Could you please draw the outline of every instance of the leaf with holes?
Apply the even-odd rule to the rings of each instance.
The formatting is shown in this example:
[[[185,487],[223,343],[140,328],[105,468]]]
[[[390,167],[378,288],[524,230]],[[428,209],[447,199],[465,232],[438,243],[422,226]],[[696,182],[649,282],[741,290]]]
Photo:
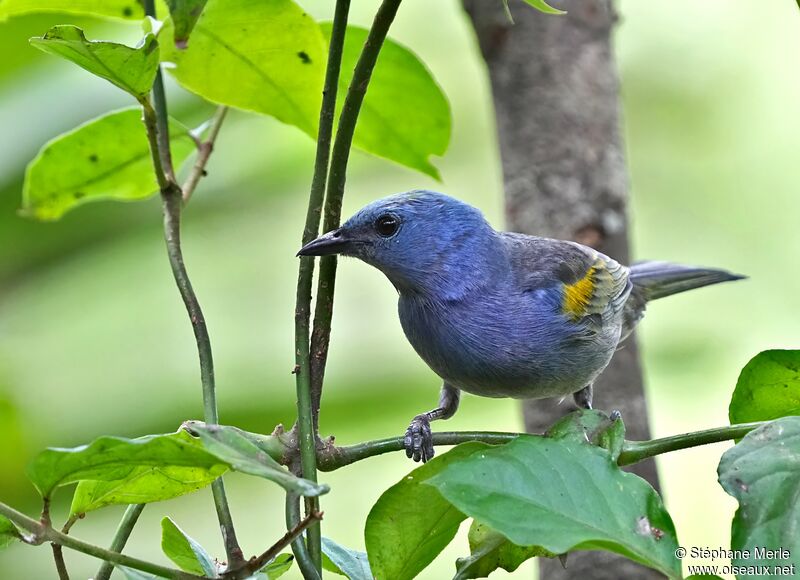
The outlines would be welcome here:
[[[436,488],[455,508],[489,526],[519,546],[539,546],[555,554],[582,549],[599,549],[612,551],[657,570],[670,577],[680,577],[680,561],[674,557],[677,541],[673,524],[658,495],[647,482],[635,475],[621,471],[606,451],[586,442],[535,436],[521,436],[506,445],[479,452],[452,464],[426,482]]]
[[[430,156],[442,156],[448,148],[451,130],[451,114],[448,100],[431,73],[412,51],[387,38],[380,53],[360,112],[353,145],[367,152],[422,172],[437,179],[441,178],[438,171],[430,162]],[[344,96],[352,79],[353,71],[368,34],[367,29],[348,25],[345,41],[338,93],[338,111],[342,108]],[[322,29],[329,41],[332,24],[321,23]]]
[[[44,36],[30,39],[30,44],[43,51],[66,59],[97,76],[105,79],[139,99],[147,95],[151,90],[159,63],[159,53],[158,44],[154,35],[150,33],[146,34],[138,47],[132,47],[112,42],[87,40],[81,29],[70,25],[53,26]]]
[[[729,418],[732,424],[775,419],[781,417],[800,414],[800,350],[769,350],[760,353],[748,362],[741,372],[729,406]]]
[[[312,17],[291,0],[263,0],[257,3],[246,0],[229,0],[209,3],[195,24],[191,42],[185,50],[177,49],[172,42],[162,44],[162,59],[176,64],[169,71],[183,87],[213,102],[270,115],[281,121],[298,127],[311,136],[316,136],[325,62],[325,45],[319,27]],[[159,33],[160,37],[174,34],[169,19]]]
[[[739,506],[732,523],[731,548],[740,554],[730,562],[735,566],[765,566],[787,568],[800,568],[800,531],[798,527],[798,507],[797,498],[800,492],[800,417],[792,416],[778,419],[754,430],[744,436],[740,442],[723,454],[718,469],[719,482],[728,494],[737,499]],[[756,576],[741,574],[737,578],[750,578]]]
[[[82,204],[103,200],[134,201],[148,198],[159,190],[152,164],[150,151],[139,108],[129,108],[106,114],[57,137],[45,144],[26,169],[21,213],[42,221],[58,220],[65,213]],[[170,120],[170,137],[173,161],[177,166],[185,160],[195,148],[187,129],[174,120]]]
[[[452,540],[465,516],[439,493],[435,488],[423,484],[450,466],[491,448],[484,443],[472,442],[462,444],[418,467],[396,484],[383,493],[371,510],[367,518],[365,532],[366,545],[370,568],[377,579],[408,580],[416,577]]]
[[[141,2],[136,0],[0,0],[0,22],[9,17],[34,13],[47,13],[51,12],[93,16],[107,18],[135,20],[144,18],[144,12]]]

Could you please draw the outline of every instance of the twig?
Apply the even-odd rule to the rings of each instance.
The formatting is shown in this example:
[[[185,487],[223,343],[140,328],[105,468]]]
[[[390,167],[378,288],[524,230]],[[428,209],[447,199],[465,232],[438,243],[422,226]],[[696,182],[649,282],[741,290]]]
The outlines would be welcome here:
[[[59,580],[70,580],[70,576],[65,564],[63,553],[62,546],[55,543],[51,543],[52,550],[56,568],[58,574]]]
[[[51,543],[51,546],[56,567],[60,580],[69,580],[70,578],[64,559],[62,547],[56,543]],[[73,526],[81,517],[73,513],[68,519],[62,528],[61,533],[67,535]],[[95,580],[99,580],[96,577]]]
[[[140,515],[144,508],[145,504],[131,504],[127,508],[112,540],[110,551],[121,553],[125,546]],[[106,561],[101,566],[93,580],[109,580],[113,569],[113,565]]]
[[[228,111],[228,107],[224,106],[220,106],[217,110],[211,122],[208,136],[205,141],[201,141],[198,146],[197,158],[192,170],[182,188],[182,194],[184,205],[189,201],[201,178],[205,176],[206,172],[205,168],[212,152],[214,148],[214,144],[221,128],[223,122]]]
[[[740,438],[755,429],[770,422],[768,421],[738,424],[682,434],[646,441],[626,441],[618,460],[620,466],[629,465],[662,454],[678,450]]]
[[[288,531],[274,544],[259,556],[252,558],[242,566],[236,569],[222,574],[222,578],[227,579],[238,580],[250,577],[260,570],[272,560],[285,548],[303,533],[308,527],[322,519],[323,514],[320,512],[313,512]]]
[[[306,580],[320,580],[322,574],[317,569],[315,564],[311,558],[306,545],[302,537],[297,537],[291,544],[292,550],[303,578]],[[299,496],[288,492],[286,495],[285,512],[286,522],[287,529],[293,529],[300,521],[300,505]]]
[[[205,420],[208,424],[218,424],[212,351],[206,323],[198,300],[194,292],[184,264],[180,241],[180,220],[182,204],[182,192],[176,182],[170,154],[167,109],[160,67],[156,74],[153,90],[153,107],[146,98],[142,102],[145,123],[155,170],[161,193],[164,218],[164,229],[169,259],[176,283],[189,315],[196,341],[199,355]],[[236,567],[245,560],[237,540],[223,482],[221,478],[212,483],[212,492],[228,559],[229,566]],[[155,17],[154,0],[144,0],[145,14]]]
[[[117,565],[132,568],[153,574],[159,577],[180,580],[203,580],[203,577],[166,567],[112,551],[77,539],[55,530],[51,527],[33,519],[3,503],[0,503],[0,513],[19,526],[32,534],[32,538],[26,539],[27,543],[36,544],[44,542],[49,542],[78,551],[91,556],[111,562]]]
[[[310,257],[301,257],[300,262],[296,295],[295,324],[296,380],[298,415],[298,424],[302,477],[316,482],[316,421],[319,399],[312,394],[312,375],[310,358],[310,317],[311,291],[313,282],[314,260]],[[318,235],[328,170],[338,85],[350,0],[337,0],[332,28],[320,114],[315,163],[305,224],[302,237],[303,245]],[[319,574],[321,568],[321,529],[317,524],[308,531],[308,552]],[[311,514],[319,511],[319,498],[308,498],[306,502],[306,514]],[[302,558],[295,548],[300,542],[296,542],[292,548],[299,562]]]

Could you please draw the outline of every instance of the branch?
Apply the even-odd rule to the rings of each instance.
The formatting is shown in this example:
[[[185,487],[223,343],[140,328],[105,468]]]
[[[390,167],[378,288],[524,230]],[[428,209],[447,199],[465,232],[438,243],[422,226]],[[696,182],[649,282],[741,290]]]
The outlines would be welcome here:
[[[332,471],[367,458],[391,452],[404,450],[403,436],[390,438],[369,441],[353,445],[340,447],[331,445],[321,450],[318,455],[319,470],[324,471]],[[498,432],[464,431],[466,432],[447,432],[433,433],[432,438],[434,446],[446,446],[475,441],[491,444],[501,444],[509,442],[519,437],[520,433]]]
[[[0,503],[0,513],[20,527],[31,533],[34,537],[26,539],[26,543],[37,544],[44,542],[49,542],[78,551],[91,556],[111,562],[116,565],[132,568],[153,574],[159,577],[177,580],[203,580],[203,577],[159,565],[102,548],[77,539],[58,531],[15,510],[4,503]]]
[[[224,106],[220,106],[217,110],[211,122],[208,136],[206,140],[199,143],[197,158],[191,172],[182,188],[182,195],[184,205],[188,203],[201,178],[207,174],[205,168],[212,152],[214,148],[214,144],[221,128],[223,122],[228,111],[228,107]]]
[[[184,264],[180,242],[180,220],[183,195],[176,182],[170,153],[166,99],[164,91],[162,74],[160,66],[157,71],[153,88],[153,107],[146,98],[142,100],[145,124],[156,174],[161,193],[164,218],[164,230],[169,260],[176,283],[187,310],[193,329],[199,354],[205,423],[214,424],[218,423],[212,351],[206,323],[198,300],[194,292]],[[234,567],[245,561],[238,543],[225,492],[223,480],[219,478],[212,485],[212,492],[224,542],[229,565]],[[154,0],[144,0],[145,12],[148,16],[155,17]]]
[[[310,514],[289,530],[272,546],[259,556],[251,558],[246,564],[236,569],[222,574],[222,578],[227,579],[238,580],[248,578],[259,571],[271,561],[286,547],[302,534],[308,527],[322,519],[322,512],[314,512]]]
[[[316,423],[319,398],[312,395],[312,375],[310,357],[310,309],[314,267],[314,260],[310,257],[301,257],[297,282],[295,317],[296,383],[298,414],[298,425],[302,476],[316,482]],[[318,235],[329,162],[337,93],[345,34],[350,4],[350,0],[337,0],[329,48],[320,114],[314,170],[305,224],[302,239],[303,246]],[[313,526],[308,532],[310,556],[318,576],[321,569],[321,534],[319,526]],[[306,514],[311,514],[319,511],[319,498],[308,498],[306,502]],[[299,541],[293,544],[293,552],[300,563],[302,554],[298,553]]]
[[[121,553],[138,519],[144,508],[145,504],[130,504],[127,508],[113,538],[110,548],[111,551]],[[113,569],[113,565],[106,561],[101,566],[93,580],[109,580]]]
[[[385,38],[398,10],[401,0],[384,0],[377,12],[356,65],[340,115],[332,151],[325,204],[323,231],[328,232],[339,226],[349,155],[360,110],[376,63]],[[335,256],[321,257],[311,345],[311,370],[312,392],[317,403],[314,415],[318,414],[325,368],[329,347],[337,260]]]
[[[678,450],[740,438],[757,428],[770,422],[768,421],[732,425],[645,441],[626,441],[618,460],[620,466],[633,464],[658,455]]]

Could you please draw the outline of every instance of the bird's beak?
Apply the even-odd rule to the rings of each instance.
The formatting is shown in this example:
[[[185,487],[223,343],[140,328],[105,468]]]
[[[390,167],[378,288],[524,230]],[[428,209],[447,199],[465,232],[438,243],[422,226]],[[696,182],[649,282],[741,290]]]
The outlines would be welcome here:
[[[347,237],[345,233],[339,228],[316,238],[302,247],[297,254],[297,256],[323,256],[342,253],[351,245],[351,241]]]

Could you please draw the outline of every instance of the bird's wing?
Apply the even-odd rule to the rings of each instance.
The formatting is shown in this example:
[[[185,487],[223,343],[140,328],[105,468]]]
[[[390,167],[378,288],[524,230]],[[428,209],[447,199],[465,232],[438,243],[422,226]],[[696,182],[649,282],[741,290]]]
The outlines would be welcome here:
[[[523,289],[527,291],[554,286],[561,289],[561,311],[574,320],[598,316],[604,319],[620,312],[631,290],[629,279],[629,269],[603,254],[593,249],[574,242],[506,233],[506,240],[509,247],[512,266]]]

